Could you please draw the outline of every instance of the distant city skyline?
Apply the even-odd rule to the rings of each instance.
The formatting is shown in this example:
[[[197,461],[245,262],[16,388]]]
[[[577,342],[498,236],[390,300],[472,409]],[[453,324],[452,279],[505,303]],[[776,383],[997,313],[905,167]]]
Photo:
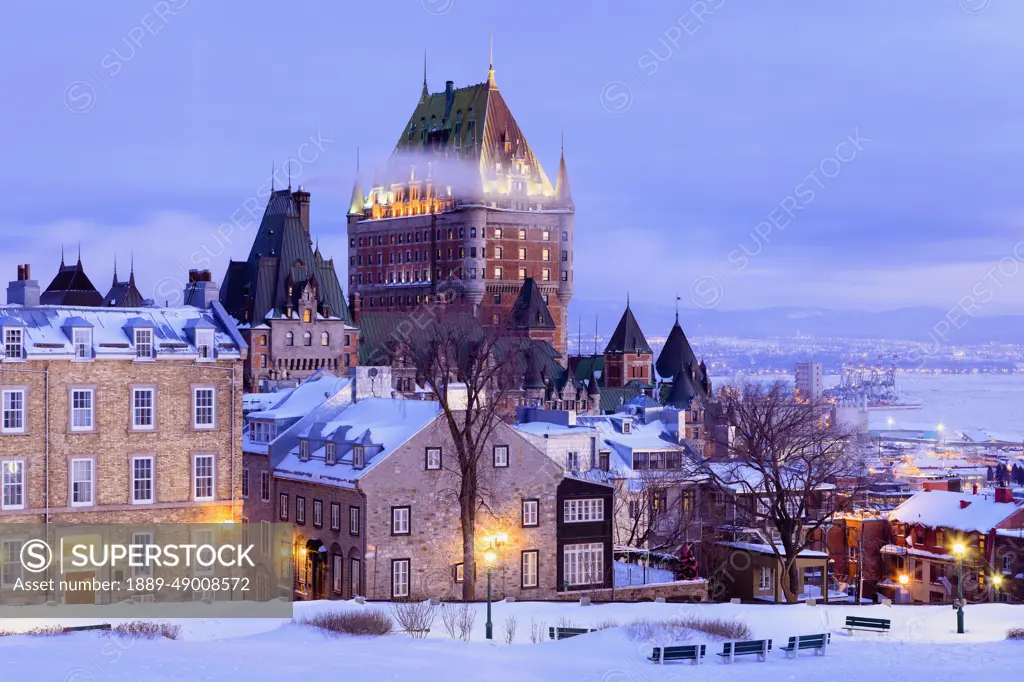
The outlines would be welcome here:
[[[562,131],[576,211],[576,296],[569,320],[591,307],[626,299],[671,307],[677,291],[684,309],[746,310],[780,306],[875,311],[912,307],[968,310],[968,317],[1024,313],[1024,206],[1016,185],[1024,165],[1022,6],[1010,3],[865,2],[853,7],[817,6],[788,10],[732,0],[630,6],[598,2],[582,14],[572,6],[526,0],[511,11],[498,2],[394,0],[364,7],[320,2],[287,8],[259,0],[240,6],[130,0],[113,6],[71,5],[57,13],[21,0],[0,7],[6,53],[17,58],[0,75],[0,86],[17,96],[6,112],[5,160],[0,175],[10,195],[0,207],[0,275],[13,280],[17,263],[28,262],[43,287],[56,273],[62,244],[70,261],[80,245],[86,272],[100,290],[110,282],[115,254],[123,277],[133,256],[142,295],[173,303],[191,267],[208,267],[222,281],[228,258],[245,258],[265,202],[272,165],[279,185],[292,181],[312,192],[312,234],[346,283],[345,220],[359,146],[364,186],[388,157],[420,94],[425,49],[430,90],[482,82],[487,76],[489,34],[493,32],[495,80],[550,179],[556,174]]]

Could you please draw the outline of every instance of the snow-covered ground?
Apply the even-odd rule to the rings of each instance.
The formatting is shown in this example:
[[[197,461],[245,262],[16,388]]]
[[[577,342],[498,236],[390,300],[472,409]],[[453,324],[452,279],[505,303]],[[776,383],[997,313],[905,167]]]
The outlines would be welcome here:
[[[122,641],[93,632],[54,637],[0,637],[0,680],[16,682],[88,682],[283,681],[301,679],[415,680],[420,682],[541,680],[610,682],[687,680],[816,679],[882,679],[887,682],[985,679],[1016,680],[1024,666],[1024,641],[1004,641],[1006,628],[1024,626],[1024,607],[1000,604],[969,606],[966,614],[967,634],[955,635],[955,614],[949,607],[688,605],[647,603],[581,606],[574,603],[499,603],[492,607],[496,644],[484,641],[484,605],[473,605],[477,615],[471,642],[451,641],[438,618],[428,639],[422,640],[399,634],[375,638],[324,635],[315,630],[286,621],[210,619],[180,621],[183,636],[177,641]],[[637,618],[656,620],[691,616],[743,620],[757,637],[772,637],[777,649],[790,635],[832,632],[832,643],[825,658],[806,653],[793,661],[774,650],[764,665],[748,658],[729,667],[712,655],[700,668],[686,664],[656,666],[646,660],[652,645],[631,640],[625,627],[616,627],[558,642],[530,643],[531,624],[546,627],[570,623],[577,626],[625,625]],[[891,618],[894,627],[890,636],[862,633],[848,637],[840,629],[847,614]],[[296,604],[296,616],[327,609],[388,609],[387,605],[317,602]],[[508,616],[519,619],[514,645],[499,642]],[[690,643],[706,642],[710,653],[722,650],[719,642],[696,631],[687,638]],[[22,629],[43,624],[9,619],[0,623],[0,629]]]

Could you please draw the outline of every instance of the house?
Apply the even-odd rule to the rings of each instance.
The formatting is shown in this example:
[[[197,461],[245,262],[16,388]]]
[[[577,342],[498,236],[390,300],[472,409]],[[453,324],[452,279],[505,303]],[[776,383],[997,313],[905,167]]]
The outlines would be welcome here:
[[[879,549],[884,559],[885,572],[890,584],[882,586],[895,596],[901,576],[905,576],[906,592],[897,597],[920,603],[948,603],[957,597],[957,558],[954,548],[963,547],[964,594],[966,598],[975,599],[986,595],[993,574],[1003,574],[1003,559],[997,550],[1002,543],[1005,552],[1015,530],[1024,528],[1024,501],[1014,500],[1011,488],[999,487],[990,492],[965,492],[936,489],[930,489],[919,492],[889,513],[893,542]],[[1000,544],[997,539],[1006,539]]]
[[[705,550],[706,555],[715,554],[713,566],[716,580],[721,582],[724,592],[722,597],[737,598],[747,601],[763,601],[777,603],[785,601],[783,586],[786,575],[782,561],[772,546],[755,538],[718,542],[715,548]],[[802,598],[821,598],[825,576],[828,570],[829,556],[827,552],[805,549],[798,553],[795,563],[797,579],[797,593]],[[787,555],[780,545],[778,550],[783,558]]]

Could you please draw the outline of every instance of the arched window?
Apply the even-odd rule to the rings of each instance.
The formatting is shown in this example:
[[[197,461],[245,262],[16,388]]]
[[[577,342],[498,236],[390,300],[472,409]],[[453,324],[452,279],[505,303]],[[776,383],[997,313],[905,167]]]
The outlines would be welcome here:
[[[303,336],[304,344],[306,346],[311,346],[312,338],[311,332],[306,331]]]
[[[322,332],[321,337],[321,345],[324,346],[328,346],[329,344],[329,334],[326,332]]]
[[[294,346],[294,337],[293,333],[289,331],[285,336],[285,346]]]
[[[307,323],[311,322],[311,315],[312,317],[311,309],[308,309],[308,308],[303,310],[303,322]]]

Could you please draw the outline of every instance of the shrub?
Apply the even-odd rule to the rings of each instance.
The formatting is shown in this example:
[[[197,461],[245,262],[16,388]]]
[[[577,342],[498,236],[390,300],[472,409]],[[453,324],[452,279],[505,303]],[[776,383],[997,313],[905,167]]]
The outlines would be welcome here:
[[[719,639],[734,640],[750,639],[751,635],[750,627],[741,621],[712,618],[702,618],[694,616],[672,618],[662,621],[653,621],[642,619],[635,620],[625,627],[627,635],[631,640],[641,642],[666,641],[679,641],[688,639],[695,630]]]
[[[460,638],[464,641],[469,642],[471,637],[473,626],[475,622],[476,614],[475,610],[468,604],[463,604],[459,616],[459,628]]]
[[[1024,627],[1015,627],[1011,628],[1007,631],[1006,638],[1012,640],[1024,640]]]
[[[603,621],[595,625],[594,629],[598,630],[602,630],[614,628],[619,627],[619,623],[616,621],[610,621]]]
[[[504,625],[504,639],[505,643],[509,644],[513,643],[515,639],[515,635],[518,623],[518,618],[513,615],[508,615],[505,620]]]
[[[0,637],[7,636],[16,636],[20,635],[35,636],[53,636],[69,634],[61,626],[45,626],[19,632],[0,630]]]
[[[415,601],[401,602],[395,602],[391,604],[391,610],[394,618],[404,631],[414,637],[425,638],[440,608],[440,604],[433,604],[428,600],[420,602]]]
[[[393,626],[391,619],[382,611],[374,610],[343,612],[324,612],[302,618],[301,624],[317,628],[330,633],[363,636],[376,636],[387,635],[392,632]]]
[[[532,643],[539,643],[544,641],[546,621],[541,621],[537,624],[531,616],[531,626],[530,639]]]
[[[172,624],[146,621],[129,621],[112,627],[106,634],[128,639],[156,639],[161,637],[172,640],[177,640],[181,632],[180,626]]]

